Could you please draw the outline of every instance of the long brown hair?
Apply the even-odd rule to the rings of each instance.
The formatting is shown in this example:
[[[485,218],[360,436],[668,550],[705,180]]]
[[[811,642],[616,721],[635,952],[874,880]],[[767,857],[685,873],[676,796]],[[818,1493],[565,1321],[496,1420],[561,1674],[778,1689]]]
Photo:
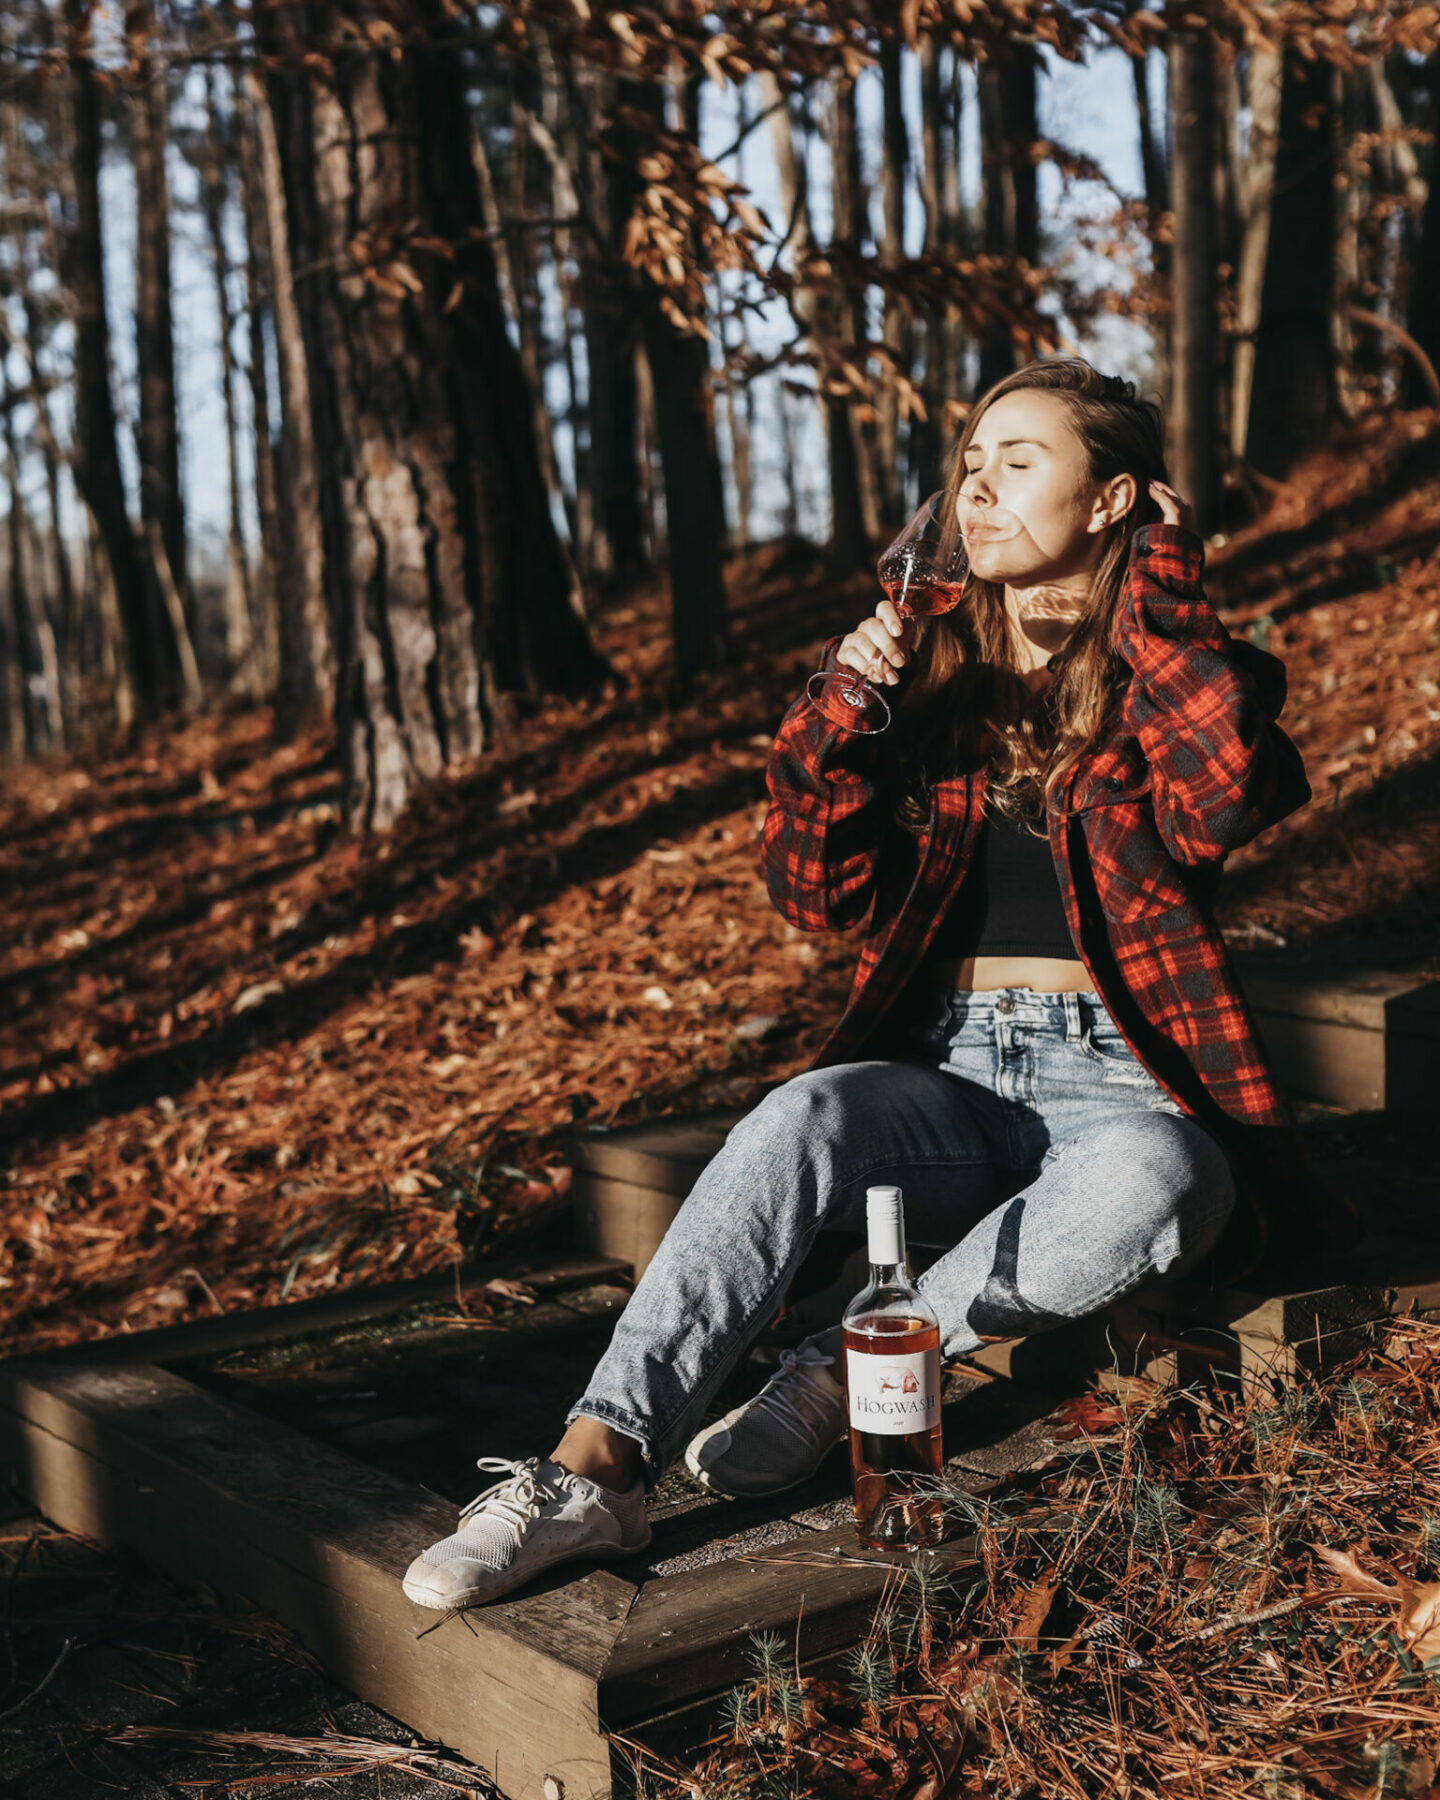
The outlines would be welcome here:
[[[918,836],[927,823],[935,781],[986,765],[990,806],[1043,832],[1043,813],[1061,810],[1055,798],[1073,767],[1110,729],[1130,670],[1112,647],[1133,532],[1163,516],[1147,489],[1151,479],[1166,481],[1163,414],[1156,403],[1136,397],[1133,382],[1102,374],[1080,357],[1037,359],[997,381],[973,406],[947,464],[942,515],[948,532],[958,537],[957,497],[965,476],[965,455],[978,423],[994,400],[1017,390],[1040,389],[1057,394],[1069,408],[1071,423],[1087,454],[1089,479],[1096,485],[1122,472],[1134,475],[1139,489],[1136,503],[1107,529],[1091,587],[1091,606],[1052,661],[1054,680],[1036,697],[1021,679],[1005,616],[1004,586],[967,574],[960,605],[950,613],[917,620],[911,647],[911,674],[898,703],[894,729],[881,739],[895,787],[894,818],[901,828]]]

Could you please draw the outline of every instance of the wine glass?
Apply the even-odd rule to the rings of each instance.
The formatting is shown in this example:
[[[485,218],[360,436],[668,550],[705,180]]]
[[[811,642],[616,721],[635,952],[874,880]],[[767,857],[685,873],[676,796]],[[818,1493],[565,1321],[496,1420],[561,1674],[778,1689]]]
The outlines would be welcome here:
[[[901,533],[878,559],[877,576],[903,621],[952,611],[960,602],[969,562],[957,521],[945,519],[945,490],[930,494]],[[805,691],[819,712],[831,722],[866,734],[882,731],[891,724],[892,712],[879,685],[845,666],[811,675]],[[867,722],[862,713],[877,699],[884,712],[883,723]]]

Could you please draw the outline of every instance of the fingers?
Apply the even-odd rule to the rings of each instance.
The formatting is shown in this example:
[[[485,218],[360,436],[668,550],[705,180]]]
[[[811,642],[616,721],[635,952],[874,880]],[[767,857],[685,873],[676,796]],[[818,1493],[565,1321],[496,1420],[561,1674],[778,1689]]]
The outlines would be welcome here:
[[[879,602],[876,609],[876,616],[886,627],[892,636],[900,641],[903,645],[905,641],[906,621],[902,619],[893,602],[887,596]]]
[[[896,635],[891,625],[877,616],[866,620],[843,640],[836,659],[878,683],[893,685],[899,681],[899,670],[906,663],[908,655],[901,636]],[[897,613],[893,618],[896,625],[902,624]]]
[[[1175,489],[1167,484],[1153,479],[1149,484],[1150,492],[1162,511],[1164,522],[1168,524],[1180,524],[1185,522],[1185,514],[1190,510]]]

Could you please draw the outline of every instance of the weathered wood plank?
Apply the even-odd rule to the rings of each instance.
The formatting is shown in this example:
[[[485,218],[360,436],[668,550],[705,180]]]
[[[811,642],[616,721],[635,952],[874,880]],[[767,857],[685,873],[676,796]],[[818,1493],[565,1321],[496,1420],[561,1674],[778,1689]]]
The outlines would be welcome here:
[[[863,1637],[886,1582],[908,1565],[907,1553],[862,1551],[851,1526],[842,1526],[689,1573],[652,1580],[643,1587],[617,1637],[600,1680],[599,1711],[606,1726],[619,1727],[658,1713],[693,1696],[727,1687],[745,1676],[750,1635],[774,1629],[793,1645],[799,1620],[801,1661]],[[976,1538],[967,1535],[939,1547],[937,1553],[947,1568],[956,1569],[975,1563]],[[999,1483],[976,1481],[975,1492],[987,1491]]]
[[[684,1192],[721,1147],[731,1127],[747,1114],[740,1110],[697,1118],[663,1118],[610,1133],[578,1133],[566,1140],[565,1149],[574,1169],[663,1192],[674,1192],[676,1180],[685,1180]]]
[[[1290,1092],[1364,1110],[1383,1110],[1414,1117],[1430,1105],[1440,1064],[1440,983],[1432,973],[1385,970],[1274,970],[1240,955],[1236,960],[1243,986],[1283,1086]]]
[[[396,1282],[133,1333],[123,1333],[45,1352],[45,1363],[97,1365],[113,1361],[158,1364],[248,1348],[397,1313],[409,1305],[455,1293],[457,1284],[453,1270]],[[516,1277],[543,1293],[631,1274],[629,1259],[587,1253],[551,1257],[537,1265],[533,1251],[530,1256],[509,1256],[481,1263],[460,1274],[460,1293],[473,1294],[496,1277]]]
[[[348,1687],[492,1771],[513,1800],[540,1796],[547,1773],[566,1780],[566,1792],[601,1799],[609,1793],[609,1757],[596,1709],[596,1681],[634,1598],[634,1585],[602,1567],[576,1580],[573,1565],[520,1597],[474,1611],[465,1622],[420,1636],[436,1620],[404,1598],[398,1577],[416,1550],[454,1528],[454,1509],[320,1444],[214,1397],[157,1367],[61,1368],[0,1364],[0,1453],[37,1509],[56,1523],[104,1542],[124,1541],[167,1571],[249,1597],[293,1627]]]
[[[33,1505],[54,1522],[103,1542],[123,1541],[171,1573],[248,1597],[290,1625],[353,1691],[495,1772],[506,1794],[530,1800],[550,1774],[566,1781],[566,1796],[600,1800],[609,1793],[611,1759],[604,1730],[716,1692],[743,1676],[751,1632],[802,1628],[801,1653],[807,1658],[849,1643],[865,1630],[886,1579],[904,1554],[859,1553],[850,1526],[824,1530],[732,1560],[634,1585],[609,1569],[567,1564],[516,1597],[441,1624],[403,1598],[398,1576],[417,1548],[454,1529],[453,1507],[155,1366],[12,1363],[0,1365],[0,1454]],[[964,1540],[941,1550],[951,1563],[969,1560],[974,1545]],[[626,1636],[626,1620],[639,1605],[636,1631]],[[975,1492],[995,1484],[976,1476]]]
[[[621,1259],[632,1268],[637,1282],[649,1264],[694,1182],[683,1172],[690,1164],[676,1166],[674,1187],[664,1191],[642,1184],[577,1170],[573,1184],[576,1224],[581,1241],[598,1257]]]
[[[989,1373],[1042,1385],[1069,1365],[1181,1384],[1208,1375],[1226,1375],[1244,1385],[1277,1377],[1293,1381],[1301,1370],[1332,1364],[1354,1353],[1377,1323],[1408,1311],[1440,1309],[1440,1245],[1424,1240],[1376,1237],[1346,1255],[1345,1279],[1297,1269],[1296,1280],[1268,1291],[1240,1286],[1224,1287],[1181,1278],[1151,1282],[1088,1319],[1035,1336],[1003,1339],[968,1353],[962,1360]]]

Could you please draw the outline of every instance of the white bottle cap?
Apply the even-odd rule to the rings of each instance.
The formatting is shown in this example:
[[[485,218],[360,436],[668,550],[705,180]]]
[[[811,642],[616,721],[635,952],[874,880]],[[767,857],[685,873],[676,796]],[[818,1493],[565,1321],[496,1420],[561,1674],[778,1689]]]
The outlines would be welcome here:
[[[894,1266],[905,1262],[905,1248],[902,1191],[898,1186],[877,1186],[867,1188],[867,1221],[869,1261],[873,1264]]]

